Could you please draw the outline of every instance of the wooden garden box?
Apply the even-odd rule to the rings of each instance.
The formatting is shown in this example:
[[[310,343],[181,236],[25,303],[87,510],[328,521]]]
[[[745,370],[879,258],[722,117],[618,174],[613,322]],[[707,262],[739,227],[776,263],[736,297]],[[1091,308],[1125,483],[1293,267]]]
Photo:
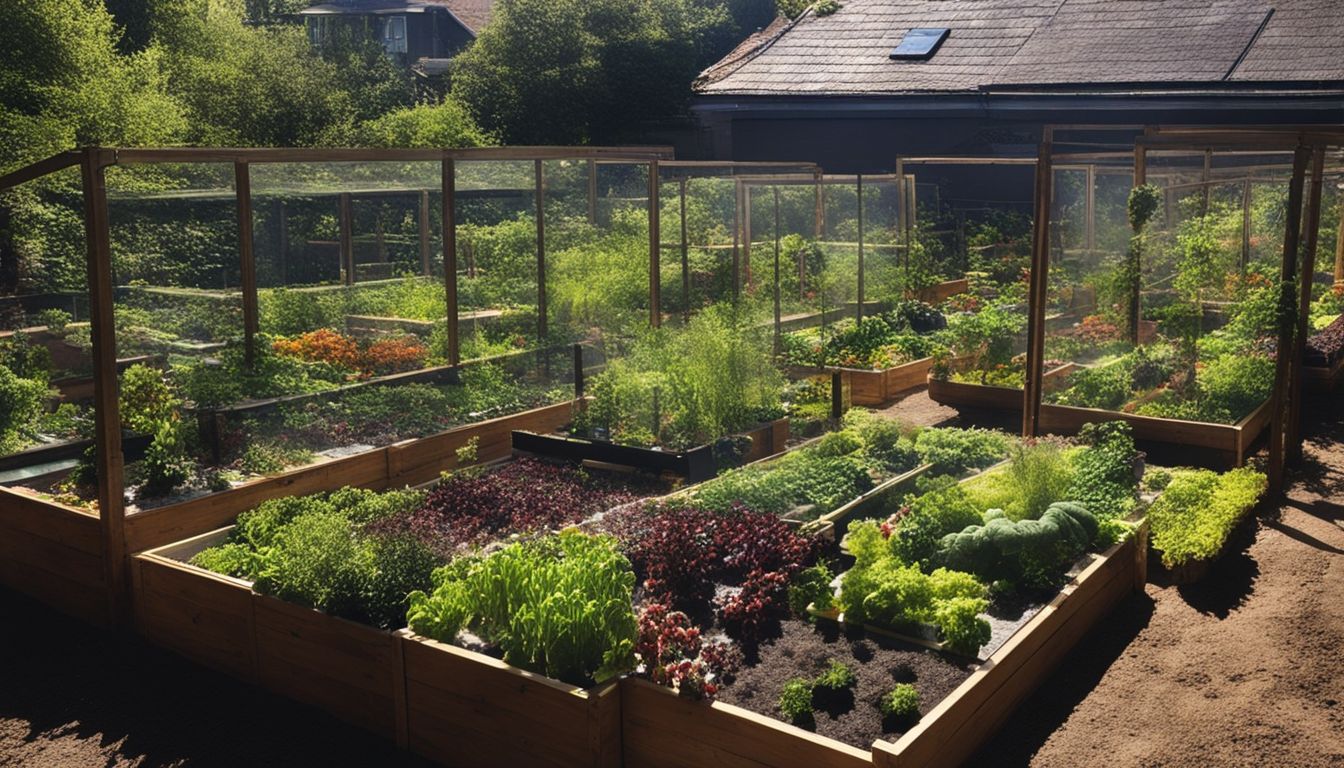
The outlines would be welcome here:
[[[1266,401],[1248,415],[1232,425],[1161,418],[1107,410],[1048,404],[1042,404],[1039,423],[1040,432],[1064,435],[1076,434],[1086,423],[1121,420],[1131,423],[1135,440],[1167,443],[1216,451],[1226,456],[1232,465],[1240,466],[1255,440],[1269,425],[1271,413],[1270,402]]]
[[[614,682],[584,690],[512,666],[492,657],[418,636],[406,629],[396,634],[403,647],[408,744],[412,751],[445,764],[462,767],[531,766],[610,768],[621,765],[621,687]]]
[[[943,405],[954,407],[969,407],[1021,412],[1024,400],[1023,388],[961,382],[938,378],[930,374],[928,378],[928,392],[931,399]],[[1064,377],[1079,366],[1072,363],[1067,363],[1043,373],[1043,385],[1046,392],[1063,383]]]
[[[640,679],[622,680],[622,735],[625,765],[629,768],[711,765],[728,768],[794,765],[830,768],[955,766],[969,757],[991,736],[1073,647],[1117,603],[1141,587],[1146,579],[1147,531],[1145,522],[1134,536],[1095,557],[1058,595],[983,663],[963,683],[895,742],[877,741],[866,751],[733,705],[692,701]]]
[[[931,304],[938,304],[952,296],[969,291],[969,279],[964,278],[947,281],[920,290],[916,295],[919,300]]]
[[[876,370],[849,368],[826,368],[827,371],[840,371],[850,382],[852,402],[856,405],[865,406],[878,406],[886,404],[900,394],[921,387],[927,382],[934,358],[924,358],[886,369]]]
[[[13,489],[0,488],[0,585],[28,595],[67,614],[99,626],[108,625],[112,620],[102,531],[99,516],[95,513],[75,508]]]
[[[136,629],[143,637],[188,659],[323,710],[343,720],[401,744],[405,744],[405,695],[400,642],[394,633],[328,615],[255,592],[248,581],[212,573],[186,562],[199,551],[223,542],[231,529],[222,529],[132,557],[133,609]]]
[[[1344,356],[1342,356],[1329,366],[1308,365],[1304,363],[1300,369],[1304,389],[1309,392],[1322,393],[1331,393],[1335,391],[1344,372]]]

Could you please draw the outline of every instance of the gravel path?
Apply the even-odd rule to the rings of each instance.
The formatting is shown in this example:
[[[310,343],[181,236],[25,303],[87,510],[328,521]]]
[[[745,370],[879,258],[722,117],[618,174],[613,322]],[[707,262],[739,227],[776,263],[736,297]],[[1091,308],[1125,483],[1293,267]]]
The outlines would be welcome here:
[[[1180,589],[1149,584],[1144,596],[1132,598],[1092,632],[982,752],[977,764],[1000,766],[1311,766],[1344,765],[1344,442],[1344,397],[1307,409],[1319,431],[1308,440],[1306,468],[1296,477],[1285,506],[1263,516],[1253,542],[1239,555],[1224,560],[1201,587]],[[0,589],[0,766],[419,766],[423,763],[322,714],[193,666],[135,641],[100,634]],[[908,397],[887,411],[919,423],[942,423],[955,414],[920,395]]]

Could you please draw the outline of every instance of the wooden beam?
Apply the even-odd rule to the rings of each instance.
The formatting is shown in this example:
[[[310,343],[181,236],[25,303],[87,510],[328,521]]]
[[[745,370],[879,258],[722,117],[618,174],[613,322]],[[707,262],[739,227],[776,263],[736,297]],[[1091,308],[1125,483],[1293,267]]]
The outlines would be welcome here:
[[[288,284],[288,253],[290,242],[286,205],[283,198],[275,198],[273,205],[273,213],[277,221],[277,240],[276,271],[275,279],[281,287]]]
[[[1136,144],[1134,152],[1134,160],[1133,183],[1135,187],[1142,186],[1147,183],[1147,164],[1146,149],[1142,146]]]
[[[253,216],[249,165],[237,161],[234,165],[237,205],[240,269],[244,327],[244,364],[250,371],[255,359],[255,336],[259,329],[258,289],[253,234]]]
[[[444,281],[446,304],[447,344],[447,363],[453,366],[460,364],[459,314],[458,307],[456,215],[455,160],[446,157],[441,160],[441,216],[442,222]]]
[[[740,249],[744,187],[740,181],[735,181],[735,190],[733,220],[732,268],[731,283],[732,296],[735,302],[740,297],[741,281],[741,256]]]
[[[752,193],[750,185],[743,185],[743,207],[742,211],[743,223],[743,236],[742,241],[745,283],[749,289],[753,284],[751,254],[753,233],[752,228],[752,212],[751,201]]]
[[[857,196],[857,234],[858,238],[857,261],[857,288],[856,321],[862,324],[865,298],[864,243],[864,192],[862,175],[859,175],[856,180]],[[906,280],[908,286],[908,271],[907,269]]]
[[[682,295],[683,313],[685,318],[689,318],[691,311],[691,290],[688,233],[686,203],[687,199],[687,179],[683,177],[679,180],[680,230],[681,259]]]
[[[817,169],[815,173],[814,202],[814,239],[820,240],[823,235],[825,218],[823,193],[824,195],[824,185],[821,170]]]
[[[1250,260],[1250,246],[1252,223],[1252,181],[1248,178],[1243,180],[1242,187],[1242,226],[1239,271],[1244,274]]]
[[[544,203],[544,167],[541,159],[535,159],[534,164],[536,232],[537,250],[537,286],[538,340],[541,344],[548,334],[546,291],[545,228]]]
[[[509,146],[453,149],[377,148],[223,148],[191,147],[169,148],[116,148],[110,161],[119,164],[232,162],[265,163],[300,162],[310,163],[319,162],[440,161],[445,156],[460,161],[520,161],[537,160],[600,159],[611,161],[645,161],[649,159],[672,159],[676,152],[669,146],[600,147],[596,146]]]
[[[115,624],[128,618],[124,496],[124,472],[119,409],[116,341],[109,219],[104,169],[110,157],[104,150],[90,149],[81,153],[87,273],[91,328],[91,353],[94,371],[95,459],[98,482],[99,518],[103,543],[109,617]]]
[[[1301,257],[1302,261],[1296,334],[1292,351],[1292,361],[1289,371],[1289,413],[1285,443],[1285,461],[1296,463],[1302,459],[1301,427],[1302,367],[1307,339],[1310,333],[1309,315],[1312,298],[1312,289],[1321,220],[1325,150],[1318,148],[1313,151],[1311,170],[1311,183],[1306,204],[1303,245]]]
[[[354,281],[353,226],[352,202],[350,193],[340,193],[338,200],[339,236],[339,252],[341,267],[344,272],[344,284],[348,286],[353,285]]]
[[[4,191],[61,170],[81,164],[83,156],[79,151],[66,151],[52,156],[15,170],[0,177],[0,191]]]
[[[782,342],[781,331],[781,302],[780,273],[781,241],[780,218],[780,195],[778,187],[773,187],[774,226],[773,293],[774,327],[774,350],[777,355],[780,351]]]
[[[1334,267],[1334,281],[1335,285],[1344,285],[1344,195],[1341,195],[1339,207],[1339,224],[1336,245],[1336,249]]]
[[[1050,243],[1051,206],[1053,179],[1051,152],[1051,131],[1046,127],[1039,151],[1039,159],[1036,166],[1032,263],[1030,274],[1028,311],[1028,347],[1026,357],[1022,434],[1025,438],[1037,435],[1042,394],[1044,337],[1045,333],[1045,306],[1047,291]]]
[[[659,166],[657,160],[651,160],[648,165],[649,181],[649,196],[648,201],[649,219],[650,321],[651,327],[658,328],[661,324],[661,251],[659,185]]]
[[[587,218],[589,225],[596,225],[597,221],[597,211],[596,207],[597,191],[597,162],[590,158],[587,162]]]
[[[421,269],[422,275],[427,276],[431,275],[430,262],[430,215],[429,194],[428,190],[422,190],[419,195],[418,228]]]
[[[1268,472],[1270,488],[1277,493],[1282,490],[1284,477],[1287,406],[1290,393],[1288,389],[1291,373],[1292,355],[1296,326],[1292,323],[1280,321],[1273,392],[1271,396],[1271,416]],[[1286,221],[1281,264],[1281,281],[1286,285],[1294,283],[1297,278],[1298,252],[1301,236],[1304,180],[1311,151],[1303,146],[1295,151],[1292,177],[1285,214]]]
[[[1096,216],[1095,203],[1096,181],[1096,170],[1095,165],[1087,165],[1086,170],[1085,217],[1085,235],[1086,247],[1089,255],[1096,251]]]

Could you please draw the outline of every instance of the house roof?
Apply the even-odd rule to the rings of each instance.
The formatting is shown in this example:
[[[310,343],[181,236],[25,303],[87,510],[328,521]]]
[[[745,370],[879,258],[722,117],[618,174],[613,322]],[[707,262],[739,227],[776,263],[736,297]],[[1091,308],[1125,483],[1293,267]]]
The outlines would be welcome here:
[[[748,96],[865,95],[960,92],[1039,87],[1053,91],[1132,86],[1134,90],[1211,85],[1245,88],[1252,83],[1312,83],[1344,81],[1344,13],[1338,0],[845,0],[836,13],[820,17],[808,12],[767,41],[760,41],[744,53],[741,47],[705,72],[695,86],[702,95]],[[943,26],[952,32],[935,54],[925,61],[895,61],[888,56],[908,30]]]
[[[494,1],[490,0],[335,0],[311,5],[297,12],[302,16],[357,14],[375,14],[422,13],[438,8],[446,9],[472,34],[477,35],[491,19]]]

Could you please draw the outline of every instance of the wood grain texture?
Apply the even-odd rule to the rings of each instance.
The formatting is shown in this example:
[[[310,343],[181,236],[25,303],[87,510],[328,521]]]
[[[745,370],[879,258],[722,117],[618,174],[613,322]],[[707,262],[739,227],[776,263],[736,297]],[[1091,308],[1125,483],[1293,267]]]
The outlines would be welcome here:
[[[397,634],[404,644],[409,745],[413,751],[446,764],[471,768],[503,765],[612,767],[620,765],[621,689],[614,684],[587,691],[511,667],[500,660],[402,632]]]
[[[15,490],[0,488],[0,585],[28,595],[69,615],[99,626],[108,625],[112,619],[101,525],[98,517],[87,512],[33,497]]]

